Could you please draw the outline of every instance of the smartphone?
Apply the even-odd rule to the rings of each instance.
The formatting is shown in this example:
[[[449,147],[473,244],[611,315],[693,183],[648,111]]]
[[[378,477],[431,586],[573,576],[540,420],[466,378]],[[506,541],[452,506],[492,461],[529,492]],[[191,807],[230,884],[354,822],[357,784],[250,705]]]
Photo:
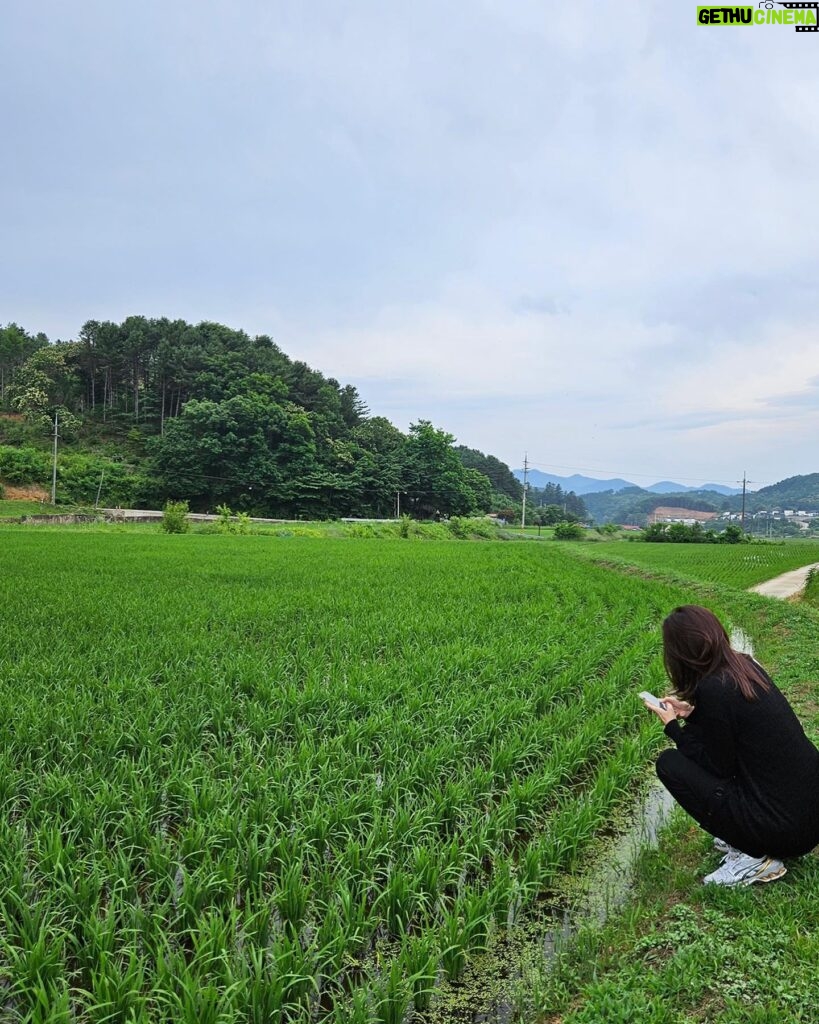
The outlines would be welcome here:
[[[643,691],[639,693],[639,697],[652,706],[666,711],[666,704],[648,691]]]

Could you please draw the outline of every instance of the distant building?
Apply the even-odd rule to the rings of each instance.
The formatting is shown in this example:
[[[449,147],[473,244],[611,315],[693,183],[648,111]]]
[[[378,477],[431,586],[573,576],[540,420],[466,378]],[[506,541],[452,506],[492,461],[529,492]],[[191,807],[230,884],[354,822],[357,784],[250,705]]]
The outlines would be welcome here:
[[[718,518],[718,512],[688,509],[679,507],[660,507],[648,514],[648,525],[659,523],[682,523],[690,526],[696,523],[708,523]]]

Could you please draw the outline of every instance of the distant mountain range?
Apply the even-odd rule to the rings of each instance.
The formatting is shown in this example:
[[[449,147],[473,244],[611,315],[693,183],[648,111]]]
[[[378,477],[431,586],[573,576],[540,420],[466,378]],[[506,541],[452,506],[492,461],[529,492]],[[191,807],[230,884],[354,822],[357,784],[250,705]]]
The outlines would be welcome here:
[[[528,470],[528,480],[531,487],[542,488],[549,483],[561,486],[566,491],[573,491],[579,496],[611,490],[615,492],[630,488],[638,488],[642,491],[658,494],[676,494],[694,491],[711,491],[723,496],[730,496],[740,494],[742,489],[729,487],[719,484],[707,483],[697,487],[683,485],[670,481],[662,481],[647,487],[643,487],[621,478],[602,480],[587,477],[579,474],[563,477],[535,470]],[[518,480],[523,481],[524,473],[522,469],[514,469],[514,475]]]

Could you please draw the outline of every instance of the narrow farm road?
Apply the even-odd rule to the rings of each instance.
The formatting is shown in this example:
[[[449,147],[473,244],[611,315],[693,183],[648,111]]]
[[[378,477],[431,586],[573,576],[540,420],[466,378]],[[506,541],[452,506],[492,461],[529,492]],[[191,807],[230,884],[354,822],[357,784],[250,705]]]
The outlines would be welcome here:
[[[799,594],[805,587],[808,575],[813,568],[819,570],[819,563],[815,563],[788,572],[749,588],[750,592],[781,599],[785,599]]]

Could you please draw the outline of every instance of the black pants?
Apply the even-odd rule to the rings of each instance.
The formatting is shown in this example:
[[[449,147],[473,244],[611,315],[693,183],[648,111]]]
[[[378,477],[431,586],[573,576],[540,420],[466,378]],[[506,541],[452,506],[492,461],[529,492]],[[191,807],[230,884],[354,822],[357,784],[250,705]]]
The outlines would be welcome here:
[[[757,857],[773,852],[759,848],[759,841],[753,839],[735,818],[725,800],[730,783],[713,775],[675,749],[667,749],[660,754],[656,764],[657,774],[663,784],[681,806],[705,831],[747,854]]]

